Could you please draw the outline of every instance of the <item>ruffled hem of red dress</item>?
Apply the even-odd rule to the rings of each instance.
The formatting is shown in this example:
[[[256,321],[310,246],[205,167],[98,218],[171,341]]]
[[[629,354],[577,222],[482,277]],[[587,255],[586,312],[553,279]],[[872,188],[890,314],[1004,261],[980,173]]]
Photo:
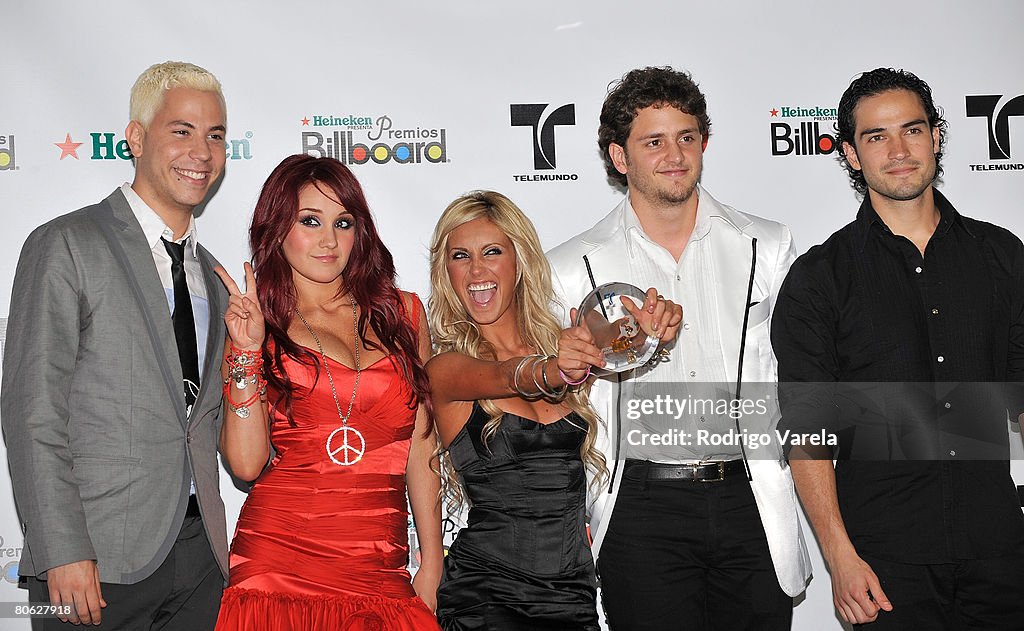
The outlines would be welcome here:
[[[314,596],[230,587],[224,591],[216,631],[326,631],[333,630],[356,631],[438,631],[439,627],[433,614],[418,597],[404,598],[353,595],[349,596]]]

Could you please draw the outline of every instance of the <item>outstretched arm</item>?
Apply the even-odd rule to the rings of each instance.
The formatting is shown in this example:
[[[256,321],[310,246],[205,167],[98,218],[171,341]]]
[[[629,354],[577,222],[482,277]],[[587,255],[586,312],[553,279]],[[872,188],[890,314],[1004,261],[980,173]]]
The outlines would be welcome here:
[[[525,392],[539,397],[544,393],[534,384],[546,384],[552,388],[559,388],[566,385],[567,381],[577,382],[586,377],[591,366],[600,367],[604,365],[604,359],[586,326],[563,329],[558,341],[558,354],[553,360],[543,361],[539,358],[516,357],[499,361],[474,358],[457,352],[442,353],[431,359],[426,367],[431,383],[435,420],[442,441],[446,446],[460,430],[466,415],[453,413],[466,402],[484,399],[498,399],[521,396]]]

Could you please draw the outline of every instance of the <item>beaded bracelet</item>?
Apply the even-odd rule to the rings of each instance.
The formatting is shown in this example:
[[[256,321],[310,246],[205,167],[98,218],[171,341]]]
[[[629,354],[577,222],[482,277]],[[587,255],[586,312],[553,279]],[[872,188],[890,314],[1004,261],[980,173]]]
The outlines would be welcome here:
[[[223,394],[233,412],[241,419],[247,419],[250,415],[250,406],[265,393],[266,383],[262,373],[263,359],[262,350],[250,351],[241,350],[231,345],[229,354],[224,358],[228,368],[227,377],[224,381]],[[231,390],[232,383],[239,390],[244,390],[250,385],[256,386],[256,392],[241,402],[235,402],[232,397]]]
[[[568,375],[559,368],[559,375],[567,385],[572,386],[577,386],[583,383],[590,377],[591,373],[591,366],[588,365],[584,374],[581,378],[575,381],[571,380]]]
[[[243,390],[249,385],[255,385],[262,375],[263,357],[262,350],[250,351],[245,351],[237,348],[232,345],[225,359],[228,366],[228,381],[233,381],[239,390]]]
[[[241,402],[236,402],[232,400],[230,391],[231,389],[229,384],[224,384],[224,395],[233,412],[241,419],[246,419],[251,415],[250,407],[256,400],[260,398],[265,391],[265,387],[262,387],[245,400]],[[263,382],[262,386],[266,386]]]

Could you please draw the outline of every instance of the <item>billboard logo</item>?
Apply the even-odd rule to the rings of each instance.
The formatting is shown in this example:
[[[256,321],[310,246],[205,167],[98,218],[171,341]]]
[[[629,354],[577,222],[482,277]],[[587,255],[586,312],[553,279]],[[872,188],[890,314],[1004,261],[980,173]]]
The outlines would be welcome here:
[[[447,163],[446,129],[430,127],[395,128],[393,120],[386,114],[376,118],[347,116],[343,117],[314,116],[311,122],[316,126],[336,127],[333,132],[301,131],[301,152],[318,157],[334,158],[347,165],[365,164],[371,161],[377,164],[393,162],[398,164]],[[307,126],[310,118],[301,119],[303,126]]]
[[[967,117],[985,118],[987,123],[988,151],[990,160],[1009,160],[1011,156],[1010,133],[1010,117],[1024,116],[1024,94],[1005,100],[1003,95],[966,95],[965,100]],[[969,167],[974,171],[1001,170],[1024,170],[1024,164],[1004,164],[973,165]]]
[[[555,126],[575,125],[575,106],[571,103],[558,107],[544,116],[549,104],[510,104],[510,118],[512,127],[520,126],[531,127],[533,131],[534,170],[551,170],[556,168],[555,135]]]
[[[15,138],[13,134],[6,136],[0,136],[0,170],[17,170],[15,158]]]
[[[787,155],[827,155],[833,153],[836,148],[835,136],[827,133],[820,133],[819,122],[802,122],[795,129],[789,124],[782,122],[771,122],[772,150],[772,156]]]
[[[820,123],[837,120],[838,109],[818,106],[809,107],[783,106],[772,108],[769,112],[771,119],[786,118],[804,119],[803,123],[795,121],[791,123],[775,120],[770,123],[771,141],[771,156],[804,155],[830,155],[837,149],[835,136],[827,132],[822,133]]]

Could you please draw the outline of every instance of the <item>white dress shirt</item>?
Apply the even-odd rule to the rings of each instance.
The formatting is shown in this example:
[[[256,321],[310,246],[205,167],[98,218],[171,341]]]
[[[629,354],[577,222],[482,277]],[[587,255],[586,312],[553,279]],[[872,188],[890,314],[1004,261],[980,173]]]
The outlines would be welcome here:
[[[623,218],[630,283],[644,290],[652,286],[668,299],[682,306],[684,319],[675,341],[665,346],[669,353],[667,361],[654,362],[635,371],[634,378],[625,382],[627,393],[636,398],[649,399],[658,395],[727,401],[731,398],[723,355],[718,302],[720,291],[713,273],[709,273],[714,265],[711,232],[714,224],[698,202],[695,226],[678,262],[667,249],[653,241],[645,232],[628,198]],[[626,442],[626,457],[670,463],[733,459],[742,457],[739,446],[697,444],[695,438],[689,445],[645,446],[633,450]],[[651,435],[679,429],[694,439],[699,429],[719,434],[728,432],[734,422],[726,415],[703,411],[698,414],[685,414],[669,423],[652,424],[647,417],[633,424]],[[597,279],[598,283],[623,279]]]
[[[189,225],[184,235],[175,241],[173,232],[153,209],[149,207],[127,182],[121,188],[150,245],[155,265],[166,295],[169,312],[173,314],[174,308],[174,296],[170,257],[160,239],[180,243],[188,239],[189,247],[185,248],[184,266],[191,299],[196,331],[197,348],[200,375],[205,365],[205,354],[209,329],[209,305],[205,283],[197,254],[198,244],[194,217],[190,217]]]

